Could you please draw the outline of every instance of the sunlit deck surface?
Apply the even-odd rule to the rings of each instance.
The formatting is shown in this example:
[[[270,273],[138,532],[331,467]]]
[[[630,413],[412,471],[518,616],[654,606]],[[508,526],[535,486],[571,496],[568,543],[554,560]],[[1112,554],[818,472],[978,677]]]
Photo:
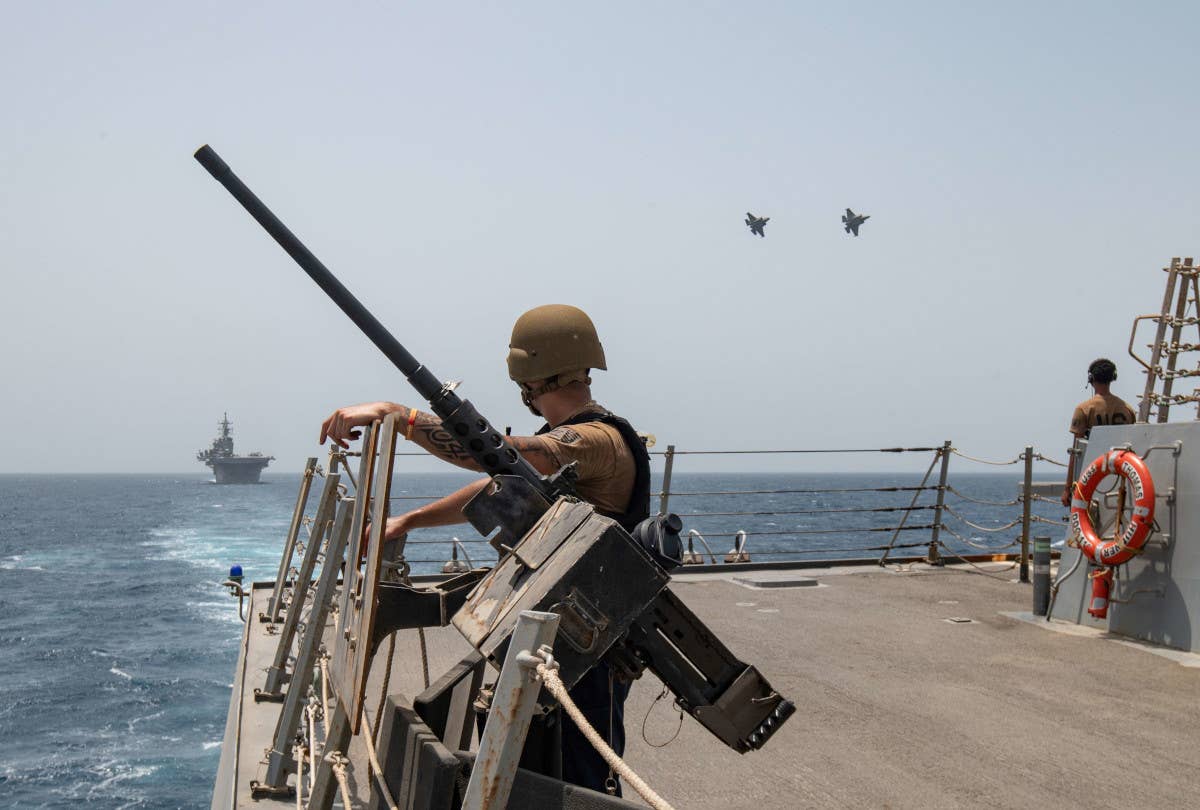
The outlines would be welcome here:
[[[764,750],[742,756],[730,751],[688,716],[676,740],[659,749],[643,739],[643,720],[661,688],[652,674],[635,683],[627,708],[627,762],[677,808],[908,807],[1186,807],[1200,803],[1200,656],[1165,657],[1093,631],[1061,633],[1004,614],[1029,611],[1030,587],[1013,582],[1016,572],[1001,565],[985,565],[997,578],[967,572],[966,567],[913,565],[899,570],[863,568],[677,575],[672,588],[738,655],[757,666],[799,709]],[[410,695],[420,691],[415,639],[399,642],[391,686]],[[676,711],[664,700],[655,705],[645,724],[645,737],[657,745],[672,737],[678,724]],[[463,646],[452,628],[430,633],[436,674],[455,661]],[[734,576],[757,580],[817,579],[818,587],[752,588],[733,581]],[[356,781],[364,796],[365,767]],[[371,684],[372,710],[380,687]]]

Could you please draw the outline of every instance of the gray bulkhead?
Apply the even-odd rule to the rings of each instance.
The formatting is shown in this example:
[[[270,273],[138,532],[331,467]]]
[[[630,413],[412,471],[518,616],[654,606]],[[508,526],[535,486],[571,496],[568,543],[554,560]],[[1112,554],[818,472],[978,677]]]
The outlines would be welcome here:
[[[1105,630],[1116,634],[1192,652],[1200,652],[1200,631],[1195,626],[1200,616],[1200,421],[1094,427],[1082,458],[1081,470],[1110,449],[1128,446],[1145,459],[1156,490],[1155,519],[1159,530],[1153,533],[1142,553],[1117,569],[1107,620],[1098,620],[1086,613],[1092,586],[1086,575],[1091,566],[1083,559],[1073,575],[1062,583],[1054,603],[1051,617]],[[1101,526],[1112,521],[1116,506],[1115,477],[1102,483],[1096,497],[1101,501]],[[1064,547],[1059,568],[1060,578],[1076,564],[1081,554],[1079,548]],[[1102,497],[1101,492],[1112,489],[1112,495]]]

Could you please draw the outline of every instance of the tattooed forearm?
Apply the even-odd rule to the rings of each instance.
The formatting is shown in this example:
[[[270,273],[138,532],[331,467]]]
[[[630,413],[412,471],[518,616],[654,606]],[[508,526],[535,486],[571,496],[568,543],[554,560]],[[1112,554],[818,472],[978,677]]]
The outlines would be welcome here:
[[[435,456],[463,468],[478,471],[483,469],[435,415],[406,408],[397,425],[400,435],[408,435],[408,421],[412,418],[411,440]],[[508,436],[507,440],[539,473],[548,474],[555,472],[559,465],[548,451],[544,442],[537,437]]]
[[[435,415],[407,408],[398,427],[403,435],[408,435],[408,420],[413,419],[411,440],[430,453],[451,463],[464,468],[478,471],[482,469],[474,460],[471,455],[442,424],[441,420]]]
[[[438,422],[432,424],[422,425],[418,422],[414,431],[414,438],[420,435],[419,443],[426,446],[437,455],[447,460],[458,461],[472,458],[471,454]]]

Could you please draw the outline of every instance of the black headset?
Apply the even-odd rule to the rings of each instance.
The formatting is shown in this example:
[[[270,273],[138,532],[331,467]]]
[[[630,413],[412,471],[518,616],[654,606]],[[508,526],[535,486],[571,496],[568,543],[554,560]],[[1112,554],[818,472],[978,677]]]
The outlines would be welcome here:
[[[1111,383],[1117,379],[1117,373],[1115,363],[1106,358],[1098,358],[1089,365],[1088,372],[1087,381],[1089,385],[1093,384],[1098,382],[1102,384]]]

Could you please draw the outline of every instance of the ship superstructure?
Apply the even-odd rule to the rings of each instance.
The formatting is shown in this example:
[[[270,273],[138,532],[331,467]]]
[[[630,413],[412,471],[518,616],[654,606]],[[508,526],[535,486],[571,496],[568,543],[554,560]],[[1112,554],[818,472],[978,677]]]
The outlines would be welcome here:
[[[226,412],[219,424],[219,434],[212,442],[209,448],[198,452],[197,459],[213,469],[215,482],[219,484],[251,484],[260,482],[261,473],[274,458],[258,452],[254,452],[244,456],[235,455],[230,423]]]

